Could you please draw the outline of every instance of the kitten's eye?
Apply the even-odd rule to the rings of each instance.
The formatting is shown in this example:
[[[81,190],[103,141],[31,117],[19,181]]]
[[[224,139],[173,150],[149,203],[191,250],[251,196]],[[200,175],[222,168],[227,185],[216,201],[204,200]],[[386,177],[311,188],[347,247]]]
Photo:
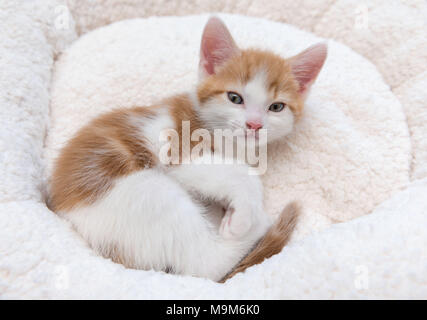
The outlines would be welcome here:
[[[228,92],[227,94],[230,101],[235,104],[242,104],[243,102],[243,98],[238,94],[234,92]]]
[[[285,104],[283,103],[276,102],[276,103],[271,104],[269,108],[269,110],[274,112],[278,112],[282,111],[285,107]]]

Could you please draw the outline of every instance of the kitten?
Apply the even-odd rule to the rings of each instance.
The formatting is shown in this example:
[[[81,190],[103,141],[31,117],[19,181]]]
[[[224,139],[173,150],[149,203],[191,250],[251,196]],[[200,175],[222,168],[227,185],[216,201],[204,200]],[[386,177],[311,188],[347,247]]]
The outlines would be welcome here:
[[[120,109],[100,116],[81,129],[65,146],[55,164],[50,187],[49,207],[71,222],[76,229],[98,253],[130,268],[151,269],[208,278],[216,281],[223,280],[280,251],[288,239],[295,223],[297,208],[293,205],[287,206],[275,226],[263,209],[263,189],[258,175],[249,175],[247,165],[220,163],[163,164],[158,155],[162,146],[158,138],[164,130],[175,129],[181,138],[184,121],[189,121],[191,132],[205,128],[211,133],[216,129],[245,129],[246,136],[258,139],[258,131],[267,129],[268,142],[282,138],[291,132],[295,121],[300,116],[308,90],[316,78],[326,58],[326,45],[318,44],[289,59],[284,59],[272,53],[253,49],[240,50],[222,21],[214,17],[207,22],[202,37],[199,70],[199,83],[193,92],[172,97],[154,106]],[[201,156],[211,159],[218,156],[213,152]]]

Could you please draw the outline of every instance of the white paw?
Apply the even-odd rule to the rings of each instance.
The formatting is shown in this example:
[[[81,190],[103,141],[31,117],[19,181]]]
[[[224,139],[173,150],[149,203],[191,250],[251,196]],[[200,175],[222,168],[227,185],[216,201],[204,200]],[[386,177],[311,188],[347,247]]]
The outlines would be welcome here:
[[[252,215],[249,210],[249,212],[236,211],[233,207],[229,207],[226,211],[222,219],[221,224],[219,230],[220,235],[225,239],[234,239],[242,237],[248,233],[252,226]]]

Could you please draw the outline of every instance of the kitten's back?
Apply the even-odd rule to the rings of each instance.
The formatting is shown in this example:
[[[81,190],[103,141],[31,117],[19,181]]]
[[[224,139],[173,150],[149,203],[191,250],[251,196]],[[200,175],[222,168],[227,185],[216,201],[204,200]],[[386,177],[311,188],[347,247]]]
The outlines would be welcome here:
[[[76,134],[64,148],[56,162],[54,172],[52,176],[49,206],[53,211],[68,211],[77,206],[83,204],[87,205],[102,197],[111,187],[115,179],[145,168],[154,166],[157,158],[148,147],[146,142],[140,134],[141,129],[131,124],[138,118],[146,119],[155,116],[155,108],[136,107],[113,111],[99,117],[89,123]]]

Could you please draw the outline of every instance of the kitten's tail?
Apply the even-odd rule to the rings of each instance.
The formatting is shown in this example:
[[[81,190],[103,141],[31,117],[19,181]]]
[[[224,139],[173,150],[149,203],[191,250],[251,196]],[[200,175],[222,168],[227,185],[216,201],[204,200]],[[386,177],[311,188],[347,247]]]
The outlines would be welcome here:
[[[244,271],[251,266],[262,263],[266,259],[280,252],[289,240],[298,220],[300,210],[298,205],[294,202],[292,202],[285,207],[278,219],[256,246],[234,269],[221,280],[218,282],[223,283],[232,277],[236,274]]]

